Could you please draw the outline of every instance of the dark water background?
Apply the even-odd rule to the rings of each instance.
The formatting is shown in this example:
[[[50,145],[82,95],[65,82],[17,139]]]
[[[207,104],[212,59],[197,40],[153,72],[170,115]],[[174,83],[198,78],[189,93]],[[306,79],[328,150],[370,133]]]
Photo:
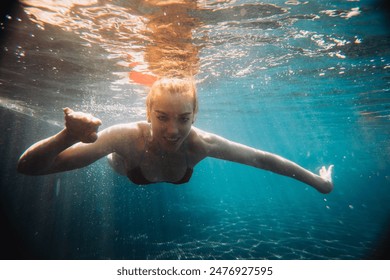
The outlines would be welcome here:
[[[234,140],[287,157],[316,173],[322,165],[335,164],[334,191],[325,196],[298,182],[263,171],[209,158],[198,165],[190,183],[178,187],[163,183],[142,189],[112,172],[104,159],[81,170],[41,177],[30,177],[18,174],[15,169],[18,157],[29,145],[60,130],[62,123],[62,108],[66,106],[93,113],[103,120],[103,128],[118,122],[144,120],[144,101],[146,88],[127,79],[128,69],[123,52],[136,58],[142,51],[137,27],[127,26],[129,34],[111,33],[105,37],[82,23],[91,19],[117,23],[135,9],[122,1],[114,1],[111,8],[100,3],[72,10],[71,18],[59,17],[65,23],[57,25],[39,22],[25,11],[28,5],[16,4],[10,9],[2,8],[2,20],[0,80],[0,156],[1,160],[0,193],[1,258],[83,259],[360,259],[389,257],[390,195],[390,106],[389,97],[390,41],[386,5],[379,1],[240,1],[217,4],[205,12],[194,11],[201,23],[194,32],[193,44],[199,47],[200,70],[197,74],[200,110],[196,126]],[[103,10],[104,16],[89,13]]]

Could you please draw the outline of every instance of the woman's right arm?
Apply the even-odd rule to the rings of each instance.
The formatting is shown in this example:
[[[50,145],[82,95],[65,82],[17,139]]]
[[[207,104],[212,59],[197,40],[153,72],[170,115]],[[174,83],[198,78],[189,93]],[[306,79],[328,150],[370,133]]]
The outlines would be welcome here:
[[[34,144],[23,153],[18,162],[18,171],[24,174],[31,175],[41,175],[70,170],[83,167],[112,152],[113,148],[113,139],[116,137],[110,137],[110,129],[107,129],[97,134],[98,127],[102,124],[100,120],[88,114],[73,111],[68,108],[64,108],[65,118],[65,128],[57,134]]]

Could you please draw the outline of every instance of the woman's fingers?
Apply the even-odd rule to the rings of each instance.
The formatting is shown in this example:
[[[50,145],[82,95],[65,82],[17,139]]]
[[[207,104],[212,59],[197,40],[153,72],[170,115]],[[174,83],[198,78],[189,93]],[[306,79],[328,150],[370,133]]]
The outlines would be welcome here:
[[[335,165],[330,165],[327,169],[324,165],[320,170],[320,176],[325,179],[331,182],[332,182],[332,174],[334,166]]]
[[[92,126],[99,126],[103,123],[102,122],[99,118],[97,118],[92,115],[88,113],[78,112],[76,112],[71,109],[67,107],[62,110],[64,111],[66,120],[79,120],[83,123],[89,124]]]
[[[66,107],[64,108],[63,109],[63,110],[66,116],[67,115],[68,115],[74,112],[73,110],[67,107]]]
[[[67,107],[63,109],[65,116],[65,125],[71,135],[80,141],[86,143],[92,143],[96,141],[98,137],[97,136],[98,127],[103,123],[99,118],[97,118],[90,114],[81,112],[76,112],[71,109]]]
[[[92,121],[94,125],[99,126],[103,123],[102,122],[99,118],[93,117]]]
[[[98,137],[96,132],[93,132],[89,134],[82,138],[81,141],[84,143],[92,143],[96,141]]]

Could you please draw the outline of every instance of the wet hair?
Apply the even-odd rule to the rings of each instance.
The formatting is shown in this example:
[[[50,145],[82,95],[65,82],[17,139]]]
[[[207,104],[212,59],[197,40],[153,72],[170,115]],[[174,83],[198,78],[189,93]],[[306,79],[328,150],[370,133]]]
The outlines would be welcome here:
[[[152,86],[146,99],[147,117],[149,121],[149,116],[156,94],[160,93],[169,94],[177,94],[190,95],[193,99],[193,110],[194,116],[198,111],[198,101],[196,88],[194,79],[190,78],[161,78],[155,82]]]

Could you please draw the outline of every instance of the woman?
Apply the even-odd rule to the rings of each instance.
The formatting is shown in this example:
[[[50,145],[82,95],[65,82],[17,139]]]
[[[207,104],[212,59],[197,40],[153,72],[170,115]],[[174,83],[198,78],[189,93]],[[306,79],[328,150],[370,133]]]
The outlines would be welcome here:
[[[154,83],[147,97],[147,122],[140,122],[116,125],[97,133],[98,128],[101,124],[100,120],[88,114],[73,111],[68,108],[64,108],[65,118],[65,128],[57,134],[39,142],[30,147],[21,157],[18,164],[18,170],[22,173],[30,175],[40,175],[76,169],[86,166],[107,155],[111,166],[119,173],[127,176],[136,184],[142,185],[160,182],[169,182],[175,184],[181,184],[189,181],[196,164],[208,156],[240,163],[267,170],[299,180],[313,187],[321,193],[329,193],[334,188],[331,177],[333,165],[328,168],[322,167],[319,176],[282,157],[227,140],[217,135],[203,131],[193,126],[198,109],[196,90],[193,81],[186,79],[179,79],[163,78]]]

